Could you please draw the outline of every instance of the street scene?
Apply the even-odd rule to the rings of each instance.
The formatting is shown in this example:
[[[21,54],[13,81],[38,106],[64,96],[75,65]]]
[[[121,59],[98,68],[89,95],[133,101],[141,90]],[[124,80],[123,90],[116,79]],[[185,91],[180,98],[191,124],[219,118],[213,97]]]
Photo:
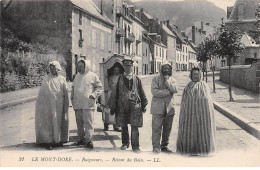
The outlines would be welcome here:
[[[151,129],[152,115],[150,114],[151,88],[151,84],[152,76],[142,78],[144,88],[149,102],[147,111],[144,115],[144,127],[140,129],[140,146],[142,153],[136,156],[131,150],[123,151],[120,150],[121,142],[121,136],[120,132],[114,132],[111,124],[108,131],[104,131],[104,129],[101,112],[96,112],[94,124],[95,129],[94,142],[95,149],[90,151],[83,147],[79,147],[74,144],[78,140],[76,131],[77,129],[74,110],[70,106],[69,113],[70,123],[69,130],[70,142],[65,144],[63,148],[59,148],[49,151],[36,145],[35,140],[34,117],[35,101],[8,107],[1,110],[1,151],[2,155],[7,154],[7,159],[18,159],[25,154],[25,161],[17,164],[21,166],[26,165],[43,165],[45,162],[31,162],[33,155],[38,156],[56,156],[60,155],[64,157],[74,157],[74,159],[80,159],[79,164],[83,166],[96,165],[97,161],[86,164],[81,162],[83,157],[103,159],[109,159],[106,163],[97,165],[111,165],[113,166],[128,165],[123,163],[121,164],[111,162],[114,157],[123,158],[127,159],[128,157],[132,158],[137,157],[145,160],[149,159],[160,158],[161,162],[152,164],[152,166],[161,166],[165,165],[180,166],[202,166],[206,165],[217,166],[221,165],[225,166],[243,166],[255,164],[256,165],[259,159],[259,148],[260,144],[258,139],[250,134],[215,109],[216,123],[216,138],[217,152],[214,157],[198,159],[190,157],[186,163],[186,159],[175,154],[167,154],[153,155],[152,150],[151,135],[152,131]],[[175,151],[176,145],[181,97],[183,89],[190,80],[188,76],[188,72],[178,72],[173,75],[177,80],[180,91],[176,95],[176,114],[173,121],[172,131],[170,137],[169,148]],[[259,100],[257,95],[247,95],[241,90],[237,90],[244,93],[244,98],[255,96],[256,98],[255,102],[250,103],[251,106],[259,104]],[[222,86],[220,82],[217,86],[217,96],[222,96],[228,91],[221,92]],[[253,113],[258,114],[259,109],[250,109],[247,113]],[[152,162],[145,161],[145,164],[138,163],[132,166],[148,165]],[[173,162],[172,164],[166,161],[170,160],[174,161],[177,160],[180,162]],[[235,106],[243,109],[238,102]],[[254,121],[259,127],[259,119]],[[51,165],[55,165],[55,162],[47,162]],[[62,163],[70,165],[70,162],[62,162]],[[222,102],[228,102],[226,97]],[[225,159],[222,159],[223,155]],[[244,104],[249,105],[249,103]]]
[[[35,0],[24,1],[14,0],[0,0],[1,8],[1,22],[0,117],[0,167],[31,167],[59,166],[100,167],[223,167],[236,166],[249,167],[260,166],[260,7],[260,0],[230,0],[225,3],[214,0],[190,1],[165,0],[65,0],[61,1]]]

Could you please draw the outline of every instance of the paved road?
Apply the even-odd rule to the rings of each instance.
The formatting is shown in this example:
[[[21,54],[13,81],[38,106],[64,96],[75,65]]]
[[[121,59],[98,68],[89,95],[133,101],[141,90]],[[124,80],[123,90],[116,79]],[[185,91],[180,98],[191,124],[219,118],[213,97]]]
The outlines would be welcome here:
[[[0,123],[0,149],[8,152],[13,151],[17,152],[22,151],[30,152],[39,151],[39,153],[50,153],[43,148],[35,146],[34,115],[35,101],[7,108],[1,110]],[[221,163],[216,165],[224,164],[226,160],[222,156],[230,155],[234,157],[240,155],[239,158],[245,157],[245,159],[250,159],[252,161],[251,157],[260,160],[259,154],[257,158],[254,153],[260,153],[260,147],[259,140],[249,134],[217,111],[215,113],[216,117],[217,133],[216,132],[217,154],[221,160]],[[118,149],[121,146],[120,133],[112,131],[113,130],[105,132],[102,130],[103,126],[101,118],[101,113],[96,113],[95,120],[95,132],[94,141],[95,151],[102,155],[108,153],[112,153],[116,150],[118,155],[123,152]],[[176,78],[178,82],[180,91],[176,96],[176,115],[173,124],[169,148],[175,151],[179,114],[179,108],[183,89],[189,80],[187,74],[177,73]],[[145,153],[151,155],[152,148],[151,139],[151,115],[149,114],[150,108],[147,111],[144,116],[144,127],[140,129],[140,142],[141,150]],[[86,149],[78,147],[72,144],[77,141],[76,126],[74,112],[70,106],[70,142],[63,148],[57,148],[60,154],[75,153],[85,153]],[[149,77],[142,80],[143,82],[147,96],[150,102],[152,96],[150,90],[150,86],[152,78]],[[130,148],[128,154],[133,154],[130,152]],[[236,162],[240,159],[236,158]]]

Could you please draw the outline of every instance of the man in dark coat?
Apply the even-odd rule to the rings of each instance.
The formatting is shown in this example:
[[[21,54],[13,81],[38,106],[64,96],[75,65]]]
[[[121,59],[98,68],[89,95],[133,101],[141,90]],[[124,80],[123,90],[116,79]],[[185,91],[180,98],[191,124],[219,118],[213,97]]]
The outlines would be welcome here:
[[[123,60],[124,73],[119,77],[118,82],[116,88],[114,88],[108,101],[108,105],[111,110],[110,114],[111,113],[116,113],[117,122],[121,126],[122,130],[121,134],[122,138],[122,143],[121,150],[126,150],[129,146],[129,139],[128,124],[132,125],[131,126],[131,140],[132,150],[137,153],[141,152],[139,148],[139,132],[138,127],[143,127],[143,113],[146,112],[146,107],[148,103],[141,81],[133,72],[133,60],[128,58]]]

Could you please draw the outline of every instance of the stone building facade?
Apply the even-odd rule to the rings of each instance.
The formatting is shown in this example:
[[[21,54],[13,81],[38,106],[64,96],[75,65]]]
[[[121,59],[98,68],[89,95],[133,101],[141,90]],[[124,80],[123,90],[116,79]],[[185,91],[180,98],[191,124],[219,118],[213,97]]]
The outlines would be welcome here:
[[[69,79],[72,80],[73,76],[76,72],[76,62],[81,58],[90,60],[93,71],[97,73],[99,72],[99,63],[104,58],[110,55],[110,51],[113,51],[112,47],[105,46],[112,43],[112,36],[113,24],[108,18],[104,16],[100,10],[92,0],[85,1],[75,0],[52,1],[46,0],[30,0],[24,1],[15,0],[10,1],[4,10],[8,14],[9,22],[15,24],[15,28],[23,30],[26,37],[30,39],[31,42],[37,42],[48,45],[58,52],[59,54],[63,55],[67,63],[66,71]]]

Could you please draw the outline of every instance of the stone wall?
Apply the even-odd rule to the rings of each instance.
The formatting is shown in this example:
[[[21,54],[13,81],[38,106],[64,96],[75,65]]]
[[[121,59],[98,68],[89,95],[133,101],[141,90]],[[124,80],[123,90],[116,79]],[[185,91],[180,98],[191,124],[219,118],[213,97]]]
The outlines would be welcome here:
[[[232,66],[231,69],[231,84],[236,87],[250,91],[254,92],[255,93],[259,93],[260,72],[260,63],[254,63],[251,65],[240,65]],[[221,81],[228,84],[229,80],[228,81],[229,73],[228,67],[222,67],[224,68],[220,68],[220,81]]]
[[[0,82],[0,92],[5,92],[18,90],[22,89],[31,88],[38,86],[41,86],[43,78],[47,73],[46,71],[47,69],[45,65],[38,63],[40,64],[33,64],[29,66],[29,69],[27,74],[25,75],[19,75],[14,72],[10,73],[3,74],[0,72],[1,81]],[[60,74],[65,77],[66,77],[66,73],[64,67],[63,69],[63,66]]]

